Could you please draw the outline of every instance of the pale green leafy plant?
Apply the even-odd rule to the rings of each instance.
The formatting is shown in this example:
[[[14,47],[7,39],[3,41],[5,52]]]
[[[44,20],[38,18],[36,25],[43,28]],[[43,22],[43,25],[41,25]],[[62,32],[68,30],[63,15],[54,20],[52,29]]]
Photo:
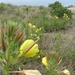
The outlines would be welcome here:
[[[3,72],[4,75],[9,75],[11,70],[13,70],[14,65],[16,65],[22,61],[23,59],[24,61],[24,57],[32,57],[36,56],[36,55],[39,51],[38,46],[39,45],[35,43],[39,40],[35,41],[31,39],[27,39],[25,42],[25,33],[21,30],[22,29],[17,27],[17,23],[9,21],[8,22],[6,25],[0,27],[0,45],[1,49],[0,56],[0,67]]]

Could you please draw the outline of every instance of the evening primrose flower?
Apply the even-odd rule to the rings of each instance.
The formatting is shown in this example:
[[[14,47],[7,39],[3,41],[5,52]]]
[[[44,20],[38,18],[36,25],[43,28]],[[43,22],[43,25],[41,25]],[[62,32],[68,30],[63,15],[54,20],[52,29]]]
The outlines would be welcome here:
[[[28,40],[27,40],[21,45],[20,50],[20,55],[23,55],[27,57],[32,57],[36,55],[36,53],[40,52],[39,51],[38,46],[38,44],[34,44],[36,43],[31,39],[30,39]]]
[[[42,58],[42,62],[47,68],[48,64],[47,57],[46,56]]]
[[[38,58],[40,58],[39,54],[37,57]]]
[[[36,28],[35,24],[34,26],[33,24],[32,28]]]
[[[38,29],[35,31],[38,32],[40,30]]]
[[[70,19],[67,14],[66,15],[65,12],[63,17],[69,20]]]
[[[70,20],[70,18],[67,19]]]
[[[38,35],[37,37],[38,41],[40,38]]]
[[[42,30],[42,28],[39,28],[39,30]]]
[[[29,23],[29,26],[32,27],[32,25],[33,24]]]
[[[65,75],[70,75],[70,72],[66,69],[62,71]]]
[[[56,19],[59,19],[57,18],[59,17],[55,16]]]
[[[70,74],[69,70],[65,69],[65,70],[59,72],[59,73],[67,75],[71,75]]]

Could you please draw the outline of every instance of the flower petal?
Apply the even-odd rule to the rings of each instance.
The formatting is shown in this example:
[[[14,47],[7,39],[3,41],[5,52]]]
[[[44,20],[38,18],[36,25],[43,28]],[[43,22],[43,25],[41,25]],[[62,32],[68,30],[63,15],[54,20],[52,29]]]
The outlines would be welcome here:
[[[32,40],[27,40],[21,45],[20,50],[22,50],[23,51],[35,41]]]
[[[42,62],[47,68],[48,65],[46,56],[42,58]]]
[[[36,55],[36,53],[40,52],[39,51],[38,48],[38,44],[36,44],[25,54],[23,55],[27,57],[32,57]]]
[[[38,46],[38,44],[36,44],[33,46],[32,47],[28,52],[23,55],[27,57],[32,57],[36,55],[36,53],[40,52],[39,51]],[[33,43],[34,43],[34,41],[30,39],[28,40],[27,40],[21,45],[20,49],[20,53],[22,56],[23,53],[23,51],[24,53],[26,49]]]

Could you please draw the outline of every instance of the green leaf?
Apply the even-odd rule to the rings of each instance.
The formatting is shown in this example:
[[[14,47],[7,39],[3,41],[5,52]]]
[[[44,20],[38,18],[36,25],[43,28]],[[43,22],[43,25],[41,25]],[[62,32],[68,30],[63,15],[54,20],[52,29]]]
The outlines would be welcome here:
[[[9,75],[9,70],[8,69],[4,67],[0,67],[3,72],[3,75]]]
[[[0,63],[3,63],[3,61],[0,57]]]
[[[8,63],[10,65],[8,66],[12,66],[19,62],[17,59],[19,58],[12,58],[11,61],[10,59]]]
[[[9,54],[9,50],[6,50],[5,53],[5,59],[8,60]]]

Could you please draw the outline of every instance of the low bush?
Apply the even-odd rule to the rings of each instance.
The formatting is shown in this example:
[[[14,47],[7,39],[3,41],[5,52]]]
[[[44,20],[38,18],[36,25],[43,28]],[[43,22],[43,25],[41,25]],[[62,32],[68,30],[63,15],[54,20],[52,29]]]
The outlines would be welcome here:
[[[52,17],[50,20],[48,25],[44,25],[44,28],[46,32],[57,31],[57,30],[66,29],[67,25],[67,23],[68,23],[70,18],[66,15],[68,14],[64,14],[62,18],[58,18],[57,16]]]

